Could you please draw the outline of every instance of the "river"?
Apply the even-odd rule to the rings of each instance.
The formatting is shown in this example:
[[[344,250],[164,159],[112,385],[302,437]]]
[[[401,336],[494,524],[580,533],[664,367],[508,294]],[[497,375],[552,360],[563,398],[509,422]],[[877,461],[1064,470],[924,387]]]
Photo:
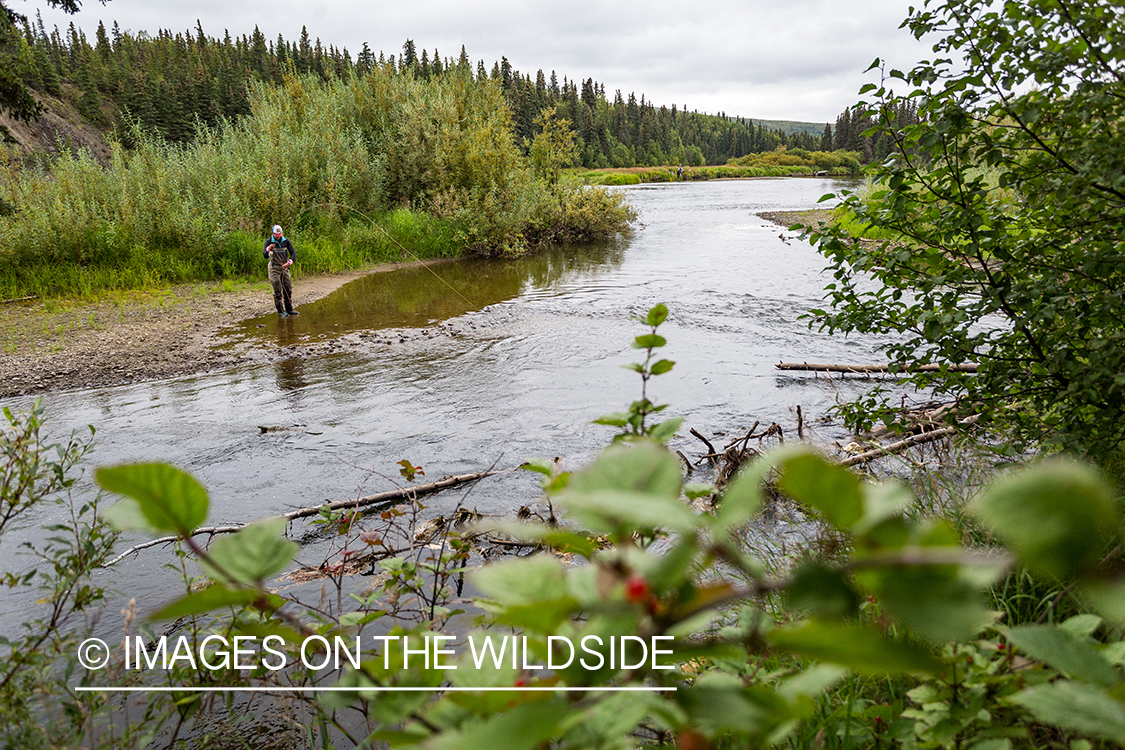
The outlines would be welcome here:
[[[401,458],[425,468],[425,481],[540,458],[563,457],[568,469],[579,466],[607,443],[614,430],[590,423],[598,415],[622,410],[639,395],[639,376],[621,367],[640,358],[629,342],[644,329],[630,319],[662,301],[670,309],[662,355],[677,362],[674,370],[651,381],[650,396],[686,421],[673,446],[698,457],[703,445],[687,433],[693,427],[708,436],[743,432],[755,421],[780,423],[791,434],[800,404],[808,421],[822,416],[839,399],[857,394],[865,385],[775,370],[777,361],[880,362],[877,340],[828,336],[810,329],[801,315],[821,304],[825,262],[814,250],[756,212],[814,207],[820,196],[845,186],[835,180],[803,178],[644,185],[624,189],[641,222],[631,236],[609,244],[555,250],[526,259],[455,264],[367,277],[310,306],[286,329],[272,316],[233,327],[228,335],[274,348],[382,332],[368,347],[318,358],[294,358],[198,376],[47,395],[43,400],[55,435],[90,424],[98,428],[94,464],[161,460],[193,472],[209,490],[213,523],[240,522],[322,502],[390,489]],[[172,574],[162,571],[168,554],[155,550],[143,552],[107,578],[146,608],[166,601]],[[513,472],[478,484],[467,503],[485,513],[508,513],[536,498],[537,478],[525,472]],[[436,512],[456,504],[462,493],[454,490],[428,500]],[[815,426],[826,441],[844,436],[838,427]],[[297,427],[262,435],[258,425]],[[445,332],[443,321],[456,321],[454,333]]]

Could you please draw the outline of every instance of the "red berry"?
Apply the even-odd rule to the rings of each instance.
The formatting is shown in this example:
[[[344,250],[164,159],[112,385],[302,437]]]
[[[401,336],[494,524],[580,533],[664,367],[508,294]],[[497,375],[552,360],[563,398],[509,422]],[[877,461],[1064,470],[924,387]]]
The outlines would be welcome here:
[[[648,600],[651,593],[651,588],[647,580],[638,575],[632,575],[625,581],[625,596],[626,600],[632,603],[642,603]]]
[[[677,734],[676,741],[676,745],[682,750],[709,750],[712,746],[708,739],[701,734],[691,729],[683,729]]]

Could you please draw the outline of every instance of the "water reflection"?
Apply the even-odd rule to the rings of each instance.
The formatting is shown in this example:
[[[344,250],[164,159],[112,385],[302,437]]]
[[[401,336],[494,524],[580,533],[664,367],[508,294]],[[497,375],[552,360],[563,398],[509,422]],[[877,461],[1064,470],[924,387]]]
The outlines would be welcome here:
[[[554,293],[564,285],[577,279],[588,279],[612,274],[623,262],[627,239],[581,246],[559,246],[531,256],[502,261],[469,259],[455,263],[442,263],[367,275],[347,284],[327,297],[301,307],[299,317],[280,319],[273,314],[245,321],[228,329],[224,336],[232,343],[277,341],[279,347],[366,330],[423,327],[532,292],[538,296]]]
[[[298,393],[307,387],[309,383],[305,376],[304,358],[295,357],[279,361],[274,364],[278,389],[283,393]],[[297,406],[298,399],[291,399]]]

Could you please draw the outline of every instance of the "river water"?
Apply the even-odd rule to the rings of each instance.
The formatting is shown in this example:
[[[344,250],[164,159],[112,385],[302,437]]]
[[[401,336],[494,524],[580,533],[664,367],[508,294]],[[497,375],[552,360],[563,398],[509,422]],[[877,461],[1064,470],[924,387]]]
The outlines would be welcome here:
[[[629,342],[644,329],[630,319],[662,301],[670,310],[662,355],[677,362],[674,370],[653,380],[649,396],[686,421],[671,446],[698,457],[703,446],[686,432],[693,427],[719,444],[758,421],[794,430],[798,404],[809,421],[822,415],[839,399],[856,395],[865,385],[775,370],[777,361],[880,362],[877,340],[828,336],[810,329],[801,315],[820,304],[827,276],[817,252],[755,212],[814,207],[820,196],[845,186],[834,180],[805,178],[646,185],[624,189],[642,222],[630,237],[592,247],[559,249],[523,260],[461,263],[367,277],[310,306],[286,329],[272,316],[231,328],[229,336],[272,348],[327,341],[340,336],[372,336],[370,345],[319,358],[292,358],[198,376],[49,395],[44,400],[52,429],[58,435],[91,423],[98,428],[94,464],[164,460],[194,473],[210,491],[212,523],[238,522],[391,488],[400,458],[424,467],[426,481],[448,475],[516,465],[530,458],[563,457],[570,469],[589,459],[614,434],[611,428],[590,424],[594,417],[622,409],[639,395],[639,376],[621,367],[640,358]],[[108,577],[146,608],[167,600],[171,574],[162,572],[167,553],[147,550]],[[535,476],[515,471],[477,485],[466,504],[486,513],[509,512],[537,498]],[[453,491],[427,501],[436,512],[455,505],[463,492]],[[844,435],[830,425],[814,427],[828,441]],[[299,427],[262,435],[258,425]]]

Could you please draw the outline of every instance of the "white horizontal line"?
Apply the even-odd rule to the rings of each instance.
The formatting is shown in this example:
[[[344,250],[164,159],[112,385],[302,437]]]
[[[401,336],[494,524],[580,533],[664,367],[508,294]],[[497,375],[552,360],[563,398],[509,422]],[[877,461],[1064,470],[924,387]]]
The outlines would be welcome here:
[[[75,690],[81,692],[125,692],[130,693],[163,692],[282,692],[290,693],[301,692],[311,693],[324,692],[523,692],[674,692],[679,689],[675,687],[577,687],[573,686],[557,687],[530,686],[512,687],[346,687],[333,686],[327,687],[232,687],[206,686],[152,687],[77,686]]]

